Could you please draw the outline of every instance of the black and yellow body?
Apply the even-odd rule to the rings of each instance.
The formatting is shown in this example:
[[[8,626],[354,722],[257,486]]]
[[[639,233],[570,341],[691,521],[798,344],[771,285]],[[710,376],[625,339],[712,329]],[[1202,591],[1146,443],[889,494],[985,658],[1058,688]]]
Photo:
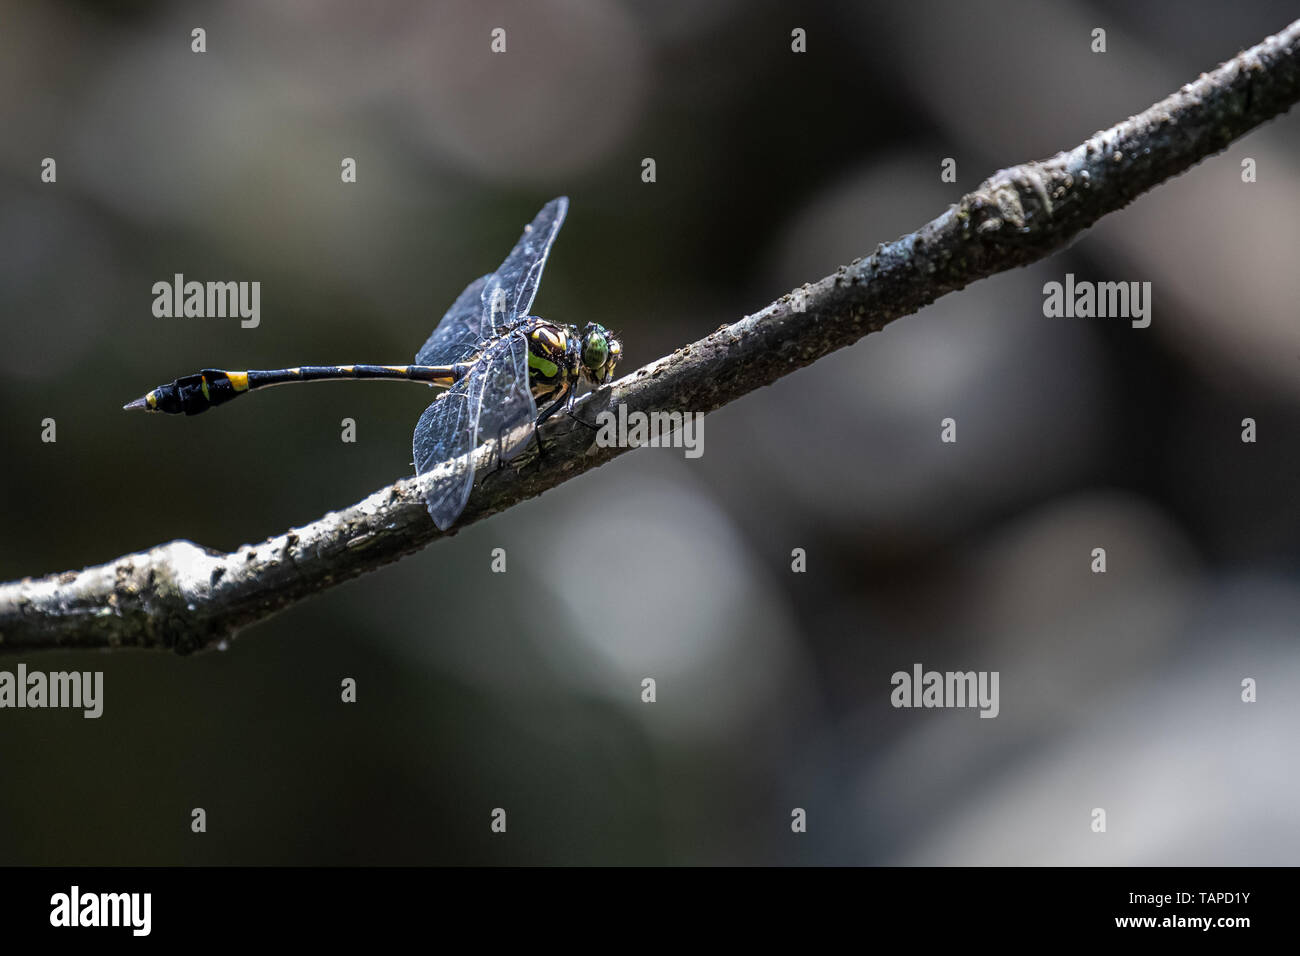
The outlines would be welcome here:
[[[568,394],[575,391],[581,373],[575,350],[577,336],[567,327],[539,321],[524,330],[528,344],[529,385],[535,401],[539,406],[545,402],[562,400]]]
[[[598,324],[588,323],[581,331],[572,325],[554,323],[529,315],[549,252],[567,212],[568,198],[558,196],[542,208],[496,271],[477,278],[464,288],[415,355],[415,365],[376,365],[307,366],[274,370],[231,371],[209,368],[158,387],[123,408],[193,416],[258,389],[301,382],[339,380],[391,380],[419,382],[442,389],[421,415],[412,434],[412,458],[417,475],[427,476],[425,495],[427,509],[436,526],[444,531],[457,520],[468,500],[477,467],[475,451],[485,443],[494,443],[498,463],[512,460],[537,434],[537,427],[562,408],[578,422],[575,403],[581,384],[599,387],[610,383],[623,350],[617,336]]]
[[[569,408],[573,406],[579,383],[585,380],[594,386],[606,384],[612,379],[614,368],[621,357],[621,342],[602,326],[590,322],[581,334],[573,325],[561,325],[537,319],[527,323],[520,329],[528,344],[529,383],[535,402],[539,407],[545,402],[554,402],[538,415],[537,424],[541,424],[566,402]]]
[[[207,368],[156,388],[123,408],[194,416],[257,389],[292,383],[341,380],[395,380],[419,382],[448,390],[473,368],[477,355],[466,360],[452,365],[416,365],[394,366],[370,365],[306,366],[274,370],[231,371]],[[579,334],[576,328],[532,318],[506,334],[523,336],[528,344],[529,387],[538,403],[575,396],[578,381],[584,377],[599,382],[605,377],[604,363],[588,362],[593,357],[589,344],[592,333]],[[608,362],[610,374],[617,358]]]
[[[382,366],[374,365],[306,366],[274,370],[229,371],[216,369],[206,369],[154,389],[141,398],[127,404],[124,408],[178,414],[195,415],[257,389],[299,382],[338,380],[398,380],[415,381],[448,388],[467,371],[469,365],[449,366]]]

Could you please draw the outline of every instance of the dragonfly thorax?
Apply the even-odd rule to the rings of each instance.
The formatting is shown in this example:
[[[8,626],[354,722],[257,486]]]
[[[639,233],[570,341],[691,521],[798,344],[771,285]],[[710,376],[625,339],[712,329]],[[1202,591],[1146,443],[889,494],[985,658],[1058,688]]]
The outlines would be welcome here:
[[[566,388],[578,378],[578,353],[576,345],[576,329],[530,317],[522,328],[528,344],[529,383],[535,395],[542,396]]]
[[[576,326],[558,324],[531,317],[522,326],[528,342],[530,385],[536,395],[543,395],[574,386],[580,380],[594,387],[605,384],[612,379],[615,366],[621,358],[621,343],[614,334],[596,323],[589,323],[580,333]]]

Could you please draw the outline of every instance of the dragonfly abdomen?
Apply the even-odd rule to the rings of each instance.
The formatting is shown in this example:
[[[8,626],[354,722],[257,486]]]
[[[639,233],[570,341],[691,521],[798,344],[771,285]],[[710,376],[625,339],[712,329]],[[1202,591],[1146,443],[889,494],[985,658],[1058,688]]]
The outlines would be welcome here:
[[[196,374],[181,378],[155,389],[123,407],[175,414],[196,415],[255,389],[300,382],[334,380],[383,379],[416,381],[447,388],[464,375],[469,366],[458,364],[447,366],[387,366],[371,365],[305,366],[273,370],[230,371],[217,369],[205,369]]]
[[[448,387],[459,377],[456,366],[424,366],[342,365],[338,366],[305,366],[275,370],[254,370],[243,373],[204,370],[204,375],[246,376],[248,389],[308,381],[367,379],[381,379],[421,381]],[[233,383],[237,391],[242,391],[236,378]]]

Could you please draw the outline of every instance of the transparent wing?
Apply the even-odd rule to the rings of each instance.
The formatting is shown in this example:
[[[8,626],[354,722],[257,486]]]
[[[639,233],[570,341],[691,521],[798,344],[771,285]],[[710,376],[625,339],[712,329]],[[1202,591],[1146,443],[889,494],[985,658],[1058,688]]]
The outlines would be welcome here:
[[[482,290],[483,313],[489,319],[493,333],[499,333],[510,327],[517,318],[528,314],[534,300],[549,251],[563,223],[568,207],[568,197],[559,197],[546,204],[531,223],[500,267],[487,281]]]
[[[472,282],[456,299],[416,356],[416,363],[422,365],[448,365],[461,361],[472,355],[483,341],[491,337],[492,329],[483,307],[483,288],[493,276],[490,272]]]
[[[533,433],[538,412],[529,384],[528,345],[525,336],[517,333],[508,335],[494,344],[485,356],[487,369],[479,432],[482,441],[496,441],[501,461],[510,461],[526,446]]]
[[[413,434],[413,450],[417,475],[423,475],[449,463],[432,482],[425,498],[429,513],[440,530],[447,530],[462,513],[472,487],[475,473],[473,455],[481,439],[498,443],[500,460],[510,460],[528,443],[536,416],[535,402],[528,387],[527,344],[521,335],[509,335],[492,344],[466,376],[424,410]]]
[[[478,411],[481,405],[481,388],[482,376],[478,376],[479,388],[474,388],[476,376],[472,372],[436,400],[425,410],[416,426],[413,438],[414,461],[417,475],[423,475],[445,462],[451,463],[431,485],[426,495],[426,504],[430,515],[440,530],[448,529],[463,510],[473,483],[474,471],[472,456],[476,443]]]

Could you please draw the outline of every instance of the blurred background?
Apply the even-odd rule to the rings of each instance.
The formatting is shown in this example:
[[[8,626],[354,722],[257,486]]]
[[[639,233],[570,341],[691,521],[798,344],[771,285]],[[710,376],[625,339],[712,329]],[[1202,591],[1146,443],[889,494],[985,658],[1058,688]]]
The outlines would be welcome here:
[[[1300,119],[1291,114],[1134,203],[1049,262],[982,282],[708,417],[703,459],[646,448],[244,632],[226,650],[186,659],[148,653],[27,655],[29,668],[105,671],[105,716],[31,710],[0,712],[0,864],[1293,864],[1300,860],[1300,645],[1300,334]],[[1049,156],[1142,109],[1294,19],[1293,2],[828,3],[548,0],[513,3],[246,3],[5,3],[0,41],[0,490],[0,580],[80,568],[179,537],[225,551],[309,522],[410,473],[410,434],[429,394],[413,386],[338,383],[276,391],[195,419],[126,415],[122,403],[197,368],[408,361],[460,289],[499,263],[543,201],[567,193],[573,204],[534,307],[540,316],[619,329],[628,372],[925,223],[999,167]],[[1001,714],[890,708],[890,674],[912,668],[1000,671]],[[1064,277],[1153,283],[1153,323],[1042,317],[1042,284]],[[151,286],[179,272],[194,280],[260,280],[262,321],[153,318]],[[959,419],[957,445],[937,440],[945,416]],[[1242,678],[1259,680],[1259,703],[1240,703]],[[1089,832],[1091,808],[1108,810],[1107,835]],[[508,834],[489,832],[492,808],[508,810]],[[1090,573],[1092,548],[1107,548],[1108,573]],[[357,704],[340,704],[340,680],[358,681]],[[207,810],[208,833],[190,833],[191,808]],[[808,810],[808,833],[790,833],[793,807]],[[1259,442],[1240,442],[1242,418],[1257,419]],[[42,158],[57,159],[57,184],[40,182]],[[357,159],[357,183],[340,183],[342,158]],[[807,549],[807,573],[791,573],[791,549]],[[42,419],[57,420],[57,444],[40,442]],[[489,52],[493,28],[506,29],[507,53]],[[192,28],[206,29],[207,53],[190,52]],[[657,703],[641,703],[642,678],[657,680]],[[340,442],[342,419],[357,420],[358,442]],[[944,157],[957,160],[957,183],[939,181]],[[657,160],[657,183],[640,181],[642,158]],[[807,54],[791,53],[793,28],[807,30]],[[1107,53],[1089,51],[1095,27],[1107,30]],[[508,573],[489,570],[496,547],[507,549]],[[1243,158],[1257,161],[1258,182],[1242,184]]]

